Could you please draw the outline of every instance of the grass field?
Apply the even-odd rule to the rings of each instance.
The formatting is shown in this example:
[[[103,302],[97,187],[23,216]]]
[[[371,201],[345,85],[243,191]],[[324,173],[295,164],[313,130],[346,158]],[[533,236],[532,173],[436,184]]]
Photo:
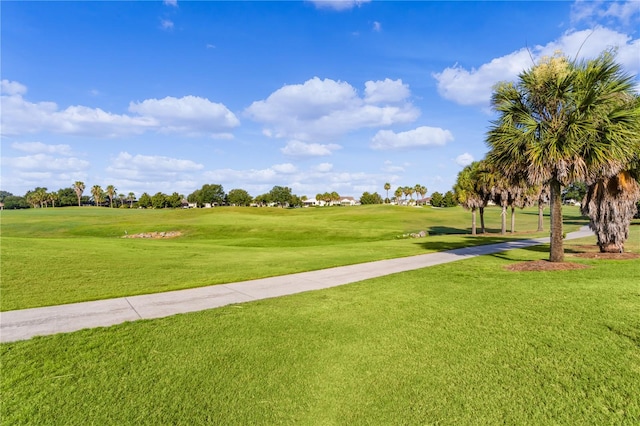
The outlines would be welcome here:
[[[570,252],[595,239],[567,242],[567,260],[588,265],[590,269],[549,272],[509,272],[502,267],[516,262],[547,258],[548,247],[532,247],[389,276],[339,287],[150,321],[142,321],[0,345],[2,365],[0,423],[7,425],[32,424],[115,424],[119,425],[268,424],[322,425],[341,424],[640,424],[640,273],[637,261],[574,258]],[[640,226],[635,224],[627,246],[630,251],[640,252]]]
[[[229,208],[186,210],[138,210],[95,208],[52,208],[2,212],[0,306],[3,311],[181,289],[260,278],[396,257],[401,257],[472,245],[503,241],[507,238],[523,238],[548,235],[548,231],[540,234],[532,233],[537,227],[537,210],[518,211],[516,228],[524,232],[504,237],[499,235],[500,213],[499,208],[489,208],[486,214],[489,236],[469,236],[470,213],[461,208],[441,209],[388,206],[361,206],[353,208],[280,209],[274,208]],[[123,235],[154,231],[181,231],[183,236],[169,240],[123,239]],[[565,208],[565,229],[570,231],[585,223],[579,216],[577,208]],[[427,230],[431,236],[421,239],[398,239],[399,234]]]

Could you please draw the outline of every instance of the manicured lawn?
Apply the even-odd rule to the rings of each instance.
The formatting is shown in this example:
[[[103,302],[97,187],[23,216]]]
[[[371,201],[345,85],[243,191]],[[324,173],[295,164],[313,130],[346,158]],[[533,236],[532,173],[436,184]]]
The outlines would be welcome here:
[[[489,208],[486,215],[490,236],[469,236],[470,213],[461,208],[441,209],[388,206],[363,206],[351,208],[278,209],[274,208],[227,208],[188,210],[139,210],[95,208],[53,208],[2,212],[1,259],[2,278],[0,285],[2,311],[165,291],[253,279],[383,259],[406,256],[478,244],[487,244],[510,238],[525,238],[548,235],[548,231],[536,235],[537,219],[536,208],[517,213],[517,229],[525,232],[502,237],[498,234],[500,226],[500,210]],[[124,239],[125,232],[129,234],[158,231],[181,231],[183,236],[170,240]],[[566,230],[570,231],[585,223],[579,216],[576,208],[566,208]],[[427,230],[431,235],[423,239],[398,239],[402,234]]]
[[[582,259],[568,254],[566,260],[591,266],[587,269],[558,272],[508,272],[502,267],[514,262],[547,258],[545,247],[535,247],[433,267],[329,289],[149,321],[142,321],[0,345],[2,365],[0,421],[4,424],[151,424],[376,424],[638,424],[640,420],[640,274],[639,260]],[[635,225],[627,249],[640,253],[640,226]],[[591,239],[567,243],[569,249],[595,241]]]

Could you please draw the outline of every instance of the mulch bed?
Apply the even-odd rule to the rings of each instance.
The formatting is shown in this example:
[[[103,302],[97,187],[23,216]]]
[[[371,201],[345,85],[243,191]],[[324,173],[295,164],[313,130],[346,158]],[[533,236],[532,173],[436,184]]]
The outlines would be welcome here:
[[[574,257],[592,259],[619,260],[640,259],[640,253],[625,252],[623,253],[601,253],[597,245],[581,245],[579,246],[570,246],[566,247],[566,257]],[[550,262],[546,260],[535,260],[537,261],[522,262],[505,266],[505,269],[511,271],[556,271],[582,269],[590,268],[590,266],[571,262]]]
[[[568,262],[550,262],[546,260],[538,260],[536,261],[522,262],[505,266],[506,270],[519,272],[524,271],[554,271],[573,270],[590,268],[586,265]]]

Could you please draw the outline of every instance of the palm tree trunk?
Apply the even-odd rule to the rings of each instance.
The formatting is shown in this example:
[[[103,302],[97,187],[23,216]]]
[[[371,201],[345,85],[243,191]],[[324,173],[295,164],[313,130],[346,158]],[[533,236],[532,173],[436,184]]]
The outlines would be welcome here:
[[[507,207],[503,203],[502,207],[501,218],[501,235],[505,235],[506,233],[506,213]]]
[[[476,235],[476,209],[474,206],[471,211],[472,213],[472,227],[471,229],[472,235]]]
[[[538,204],[538,227],[537,231],[540,232],[544,231],[543,230],[543,213],[544,207],[543,203],[539,201]]]
[[[564,258],[563,241],[562,205],[561,200],[561,186],[560,182],[553,178],[550,183],[550,212],[551,225],[550,244],[550,256],[549,260],[552,262],[563,262]]]
[[[480,207],[479,209],[481,226],[481,233],[483,234],[485,233],[485,229],[484,212],[484,207]]]
[[[511,206],[511,233],[513,234],[515,231],[515,207],[513,206]]]

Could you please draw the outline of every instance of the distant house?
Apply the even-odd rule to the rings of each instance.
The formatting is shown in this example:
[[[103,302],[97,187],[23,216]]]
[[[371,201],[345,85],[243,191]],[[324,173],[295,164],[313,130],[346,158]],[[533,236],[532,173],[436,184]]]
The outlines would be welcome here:
[[[424,197],[426,198],[418,199],[416,201],[416,205],[430,205],[431,203],[431,197]]]
[[[354,197],[348,196],[343,196],[345,197],[340,197],[340,205],[345,206],[351,206],[360,205],[359,200],[355,200]]]

